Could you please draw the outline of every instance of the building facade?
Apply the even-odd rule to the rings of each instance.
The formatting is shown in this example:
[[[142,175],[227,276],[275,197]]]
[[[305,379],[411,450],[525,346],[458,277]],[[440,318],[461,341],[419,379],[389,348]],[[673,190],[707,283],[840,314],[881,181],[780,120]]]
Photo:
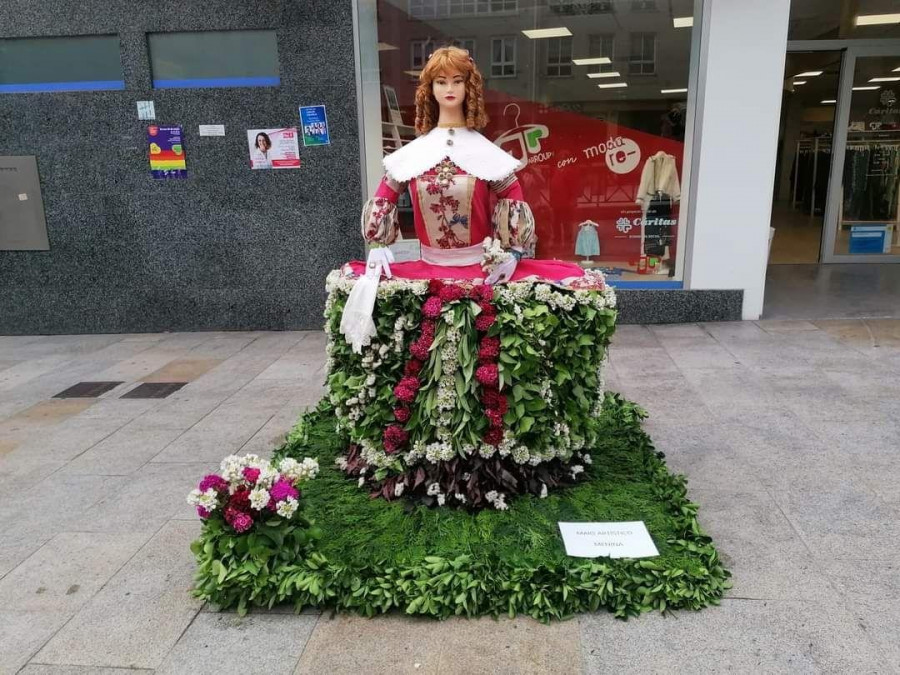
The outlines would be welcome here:
[[[898,181],[900,62],[900,19],[887,0],[758,0],[397,0],[217,2],[174,10],[125,0],[92,8],[72,2],[45,13],[24,0],[10,0],[0,13],[0,252],[0,333],[316,328],[320,325],[326,272],[364,252],[358,229],[358,210],[381,176],[381,158],[414,138],[414,93],[419,72],[433,49],[450,44],[466,48],[485,76],[485,98],[491,122],[483,133],[523,162],[520,178],[538,221],[538,257],[567,259],[604,272],[620,292],[625,321],[689,321],[761,317],[774,224],[774,258],[802,253],[815,263],[854,262],[872,266],[900,261]],[[304,136],[303,106],[325,106],[327,141]],[[397,256],[416,256],[410,214],[400,204],[405,240],[396,247]],[[38,193],[22,187],[31,161],[37,165]]]

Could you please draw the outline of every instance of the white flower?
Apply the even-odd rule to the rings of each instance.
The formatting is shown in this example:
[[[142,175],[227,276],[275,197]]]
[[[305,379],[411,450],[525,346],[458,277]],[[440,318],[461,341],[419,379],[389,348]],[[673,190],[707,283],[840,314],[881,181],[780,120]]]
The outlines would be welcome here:
[[[573,465],[571,468],[571,474],[573,478],[577,477],[578,475],[584,471],[584,467],[580,465]]]
[[[548,489],[546,484],[542,483],[541,493],[540,494],[540,498],[543,499],[547,497],[548,495]]]
[[[336,458],[335,463],[341,471],[346,470],[348,464],[346,459],[343,457],[340,457]]]
[[[498,495],[497,491],[491,490],[485,494],[485,498],[489,503],[493,503],[498,497]]]
[[[269,492],[264,488],[256,487],[250,493],[250,501],[251,507],[257,510],[263,510],[268,505],[271,498]]]
[[[296,511],[298,507],[298,501],[292,497],[288,497],[287,499],[278,503],[276,509],[277,514],[285,518],[290,519]]]
[[[444,506],[445,502],[445,496],[442,492],[437,495],[437,502],[439,506]]]
[[[431,483],[427,489],[427,494],[430,496],[437,496],[440,492],[440,485],[437,483]]]
[[[582,459],[585,464],[592,465],[593,461],[589,453],[585,453],[582,455]]]
[[[454,497],[459,503],[464,504],[468,501],[467,500],[464,494],[458,493],[454,493]]]
[[[190,492],[187,499],[188,504],[201,507],[208,511],[213,511],[218,505],[218,494],[215,489],[211,488],[201,493],[199,489],[195,489]]]
[[[394,496],[399,497],[403,494],[405,487],[405,482],[396,482],[394,490]]]
[[[358,487],[361,488],[364,486],[365,482],[365,478],[362,476],[361,476],[358,481]]]
[[[289,478],[293,481],[303,481],[315,478],[319,471],[319,465],[317,460],[308,457],[299,462],[292,458],[286,458],[281,461],[279,465],[279,469],[281,473]],[[340,460],[344,460],[344,466],[342,469],[346,466],[346,460],[343,458],[338,458],[335,462],[339,465]]]

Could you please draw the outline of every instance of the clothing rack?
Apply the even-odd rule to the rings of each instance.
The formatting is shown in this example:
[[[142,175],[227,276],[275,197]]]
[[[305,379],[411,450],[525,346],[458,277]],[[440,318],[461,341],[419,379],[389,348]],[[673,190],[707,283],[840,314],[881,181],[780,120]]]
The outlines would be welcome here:
[[[794,162],[794,176],[792,190],[792,208],[795,208],[798,202],[798,192],[800,173],[800,159],[801,153],[812,152],[815,157],[820,151],[825,152],[831,152],[831,138],[816,137],[812,139],[801,139],[797,141]],[[814,161],[810,180],[811,196],[810,214],[815,215],[815,187],[817,179],[817,162]]]

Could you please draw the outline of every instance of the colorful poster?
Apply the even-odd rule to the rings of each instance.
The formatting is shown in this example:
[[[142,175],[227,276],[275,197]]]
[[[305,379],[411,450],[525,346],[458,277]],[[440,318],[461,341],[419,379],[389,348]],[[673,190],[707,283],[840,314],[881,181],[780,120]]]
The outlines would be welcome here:
[[[301,125],[303,133],[304,147],[312,146],[329,145],[330,141],[326,110],[324,105],[316,106],[301,106],[300,111]]]
[[[247,136],[252,169],[285,169],[298,168],[302,165],[299,156],[298,131],[296,127],[278,129],[253,129],[247,131]]]
[[[151,173],[154,179],[187,178],[186,163],[182,130],[180,126],[163,127],[151,124],[148,128],[148,140]]]

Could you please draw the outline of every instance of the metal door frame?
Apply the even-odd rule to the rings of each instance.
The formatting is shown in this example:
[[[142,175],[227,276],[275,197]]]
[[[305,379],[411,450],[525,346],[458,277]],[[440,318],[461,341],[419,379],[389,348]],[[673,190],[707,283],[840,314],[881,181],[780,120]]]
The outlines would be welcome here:
[[[846,150],[853,82],[857,58],[875,56],[900,56],[900,39],[875,39],[871,40],[802,40],[788,41],[787,52],[840,51],[842,55],[833,134],[832,153],[820,254],[820,263],[900,263],[900,255],[885,254],[877,255],[836,254],[835,249],[841,205],[843,170]]]

